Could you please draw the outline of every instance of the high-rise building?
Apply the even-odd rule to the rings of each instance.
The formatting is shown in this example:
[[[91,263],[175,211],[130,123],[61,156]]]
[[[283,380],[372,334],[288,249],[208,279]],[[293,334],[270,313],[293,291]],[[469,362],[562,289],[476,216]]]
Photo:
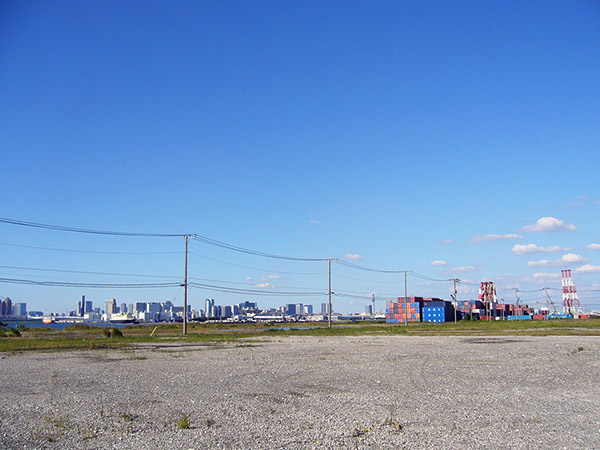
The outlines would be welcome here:
[[[373,315],[373,308],[372,304],[368,304],[366,305],[365,306],[365,313],[368,315]]]
[[[84,314],[85,313],[89,313],[93,312],[93,302],[91,301],[87,301],[86,299],[85,304]]]
[[[126,303],[121,303],[120,307],[120,311],[121,313],[125,313],[129,312],[127,308],[127,307]]]
[[[1,302],[0,311],[0,315],[7,316],[13,315],[12,314],[12,300],[8,297],[7,297]]]
[[[82,295],[81,300],[78,302],[76,315],[82,317],[83,317],[85,308],[85,295]]]
[[[216,317],[213,315],[213,308],[215,304],[215,300],[211,298],[207,298],[205,301],[205,306],[206,316],[207,318]]]
[[[27,314],[26,303],[14,303],[12,306],[13,312],[12,310],[12,315],[16,317],[27,317]]]
[[[327,314],[327,309],[328,311],[327,304],[327,303],[321,303],[321,314]]]
[[[110,316],[111,314],[115,314],[117,312],[116,310],[117,308],[116,299],[112,298],[113,299],[106,299],[105,306],[105,313]]]
[[[313,305],[305,305],[304,308],[304,313],[307,314],[313,314]]]

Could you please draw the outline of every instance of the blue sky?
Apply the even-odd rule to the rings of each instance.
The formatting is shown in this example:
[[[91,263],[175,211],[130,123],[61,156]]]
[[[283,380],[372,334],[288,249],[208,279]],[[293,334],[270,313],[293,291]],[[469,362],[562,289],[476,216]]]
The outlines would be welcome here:
[[[500,2],[124,2],[4,2],[0,8],[0,132],[1,140],[0,217],[83,228],[164,233],[194,233],[257,251],[301,257],[337,257],[368,268],[412,270],[436,281],[458,276],[462,281],[460,298],[475,298],[479,281],[496,281],[500,297],[515,298],[511,288],[519,287],[523,302],[543,302],[542,287],[560,288],[560,270],[571,268],[584,307],[600,309],[600,257],[598,227],[600,192],[598,185],[600,112],[600,7],[593,1]],[[175,280],[183,273],[183,239],[91,236],[0,224],[0,278],[100,283]],[[274,292],[327,292],[327,263],[282,261],[246,255],[192,241],[189,275],[218,285]],[[32,286],[0,282],[0,296],[27,302],[30,309],[71,310],[82,293],[98,306],[109,296],[121,302],[174,300],[182,304],[181,288],[110,290]],[[379,297],[404,295],[403,275],[365,272],[334,263],[334,291],[357,297],[333,297],[336,311],[362,311],[371,291]],[[189,303],[199,308],[207,296],[224,305],[252,299],[264,307],[293,302],[320,304],[326,296],[291,297],[242,295],[192,288]],[[450,282],[429,281],[411,274],[408,294],[448,298]],[[100,274],[152,275],[157,278]],[[95,272],[87,274],[32,269]],[[560,291],[550,291],[557,303]]]

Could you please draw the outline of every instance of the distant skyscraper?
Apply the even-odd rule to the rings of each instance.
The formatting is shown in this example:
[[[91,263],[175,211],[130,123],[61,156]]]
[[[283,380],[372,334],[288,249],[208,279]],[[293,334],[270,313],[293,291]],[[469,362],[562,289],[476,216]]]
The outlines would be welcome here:
[[[85,306],[84,313],[89,313],[93,312],[93,302],[91,301],[85,301]]]
[[[371,304],[367,304],[366,306],[365,304],[365,313],[369,315],[372,315],[373,313],[373,306]]]
[[[214,299],[210,298],[207,298],[205,301],[205,306],[206,316],[207,318],[214,317],[212,314],[213,314],[213,308],[215,303]]]
[[[123,313],[127,313],[128,311],[126,303],[121,303],[120,308],[120,312]]]
[[[113,298],[111,299],[107,299],[105,303],[106,307],[105,308],[105,313],[108,315],[117,313],[116,312],[117,306],[116,301],[117,300]]]
[[[12,302],[10,298],[6,297],[5,299],[0,302],[0,315],[4,316],[8,316],[12,315]]]
[[[25,317],[27,316],[26,303],[14,303],[12,307],[13,311],[12,310],[12,315],[18,317]]]
[[[78,303],[77,308],[77,310],[76,314],[81,317],[84,315],[85,303],[85,295],[82,295],[81,299]]]
[[[321,303],[321,314],[327,314],[327,304],[325,303]]]
[[[304,313],[307,314],[313,314],[313,305],[305,305],[304,308]]]

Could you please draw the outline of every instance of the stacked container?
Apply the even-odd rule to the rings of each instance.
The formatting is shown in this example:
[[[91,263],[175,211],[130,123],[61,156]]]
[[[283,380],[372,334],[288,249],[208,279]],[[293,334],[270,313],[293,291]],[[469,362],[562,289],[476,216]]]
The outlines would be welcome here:
[[[408,303],[404,302],[404,297],[399,297],[397,301],[389,303],[389,307],[386,311],[386,323],[404,323],[405,321],[410,322],[421,322],[422,298],[418,297],[410,297]]]

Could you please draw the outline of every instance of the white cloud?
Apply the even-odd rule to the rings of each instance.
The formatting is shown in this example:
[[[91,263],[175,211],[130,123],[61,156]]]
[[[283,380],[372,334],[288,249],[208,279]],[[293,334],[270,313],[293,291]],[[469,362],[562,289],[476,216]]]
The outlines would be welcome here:
[[[362,256],[357,254],[346,254],[345,257],[346,259],[353,260],[362,260]]]
[[[581,255],[570,253],[564,255],[560,258],[556,260],[549,260],[529,261],[528,264],[531,267],[553,267],[560,266],[566,264],[575,264],[582,263],[586,261]]]
[[[558,246],[542,247],[535,244],[527,244],[525,245],[517,244],[513,246],[511,252],[518,254],[543,253],[549,253],[567,250]]]
[[[474,292],[476,291],[472,288],[468,286],[458,285],[457,288],[457,290],[459,294],[469,294]],[[461,301],[460,296],[458,296],[458,300]]]
[[[247,281],[254,281],[253,278],[252,278],[248,276],[244,279]]]
[[[535,224],[529,225],[522,227],[521,231],[526,232],[542,233],[545,232],[572,231],[577,229],[576,225],[567,224],[563,221],[553,217],[541,217]]]
[[[524,237],[514,233],[502,234],[504,235],[496,234],[489,234],[473,236],[470,240],[471,243],[476,243],[483,242],[500,240],[509,239],[520,239]]]
[[[446,261],[440,260],[434,260],[430,262],[430,265],[435,266],[446,266],[448,263]]]
[[[546,273],[538,272],[536,273],[535,273],[531,276],[535,279],[555,279],[560,278],[560,274],[556,273]]]
[[[440,242],[443,244],[449,244],[455,242],[451,239],[442,239]]]
[[[279,275],[269,275],[266,277],[262,278],[261,282],[262,281],[275,280],[277,280],[283,279],[283,277]]]
[[[594,265],[587,264],[575,269],[574,270],[575,273],[600,273],[600,266]]]
[[[269,283],[260,283],[255,285],[254,286],[254,287],[259,288],[273,288],[274,286]]]
[[[470,265],[468,266],[457,266],[452,268],[449,272],[452,273],[466,273],[473,272],[478,270],[476,266]]]
[[[594,250],[600,250],[600,244],[594,243],[587,245],[588,250],[589,249]]]
[[[314,224],[319,224],[320,222],[319,220],[311,219],[310,218],[309,223]]]

